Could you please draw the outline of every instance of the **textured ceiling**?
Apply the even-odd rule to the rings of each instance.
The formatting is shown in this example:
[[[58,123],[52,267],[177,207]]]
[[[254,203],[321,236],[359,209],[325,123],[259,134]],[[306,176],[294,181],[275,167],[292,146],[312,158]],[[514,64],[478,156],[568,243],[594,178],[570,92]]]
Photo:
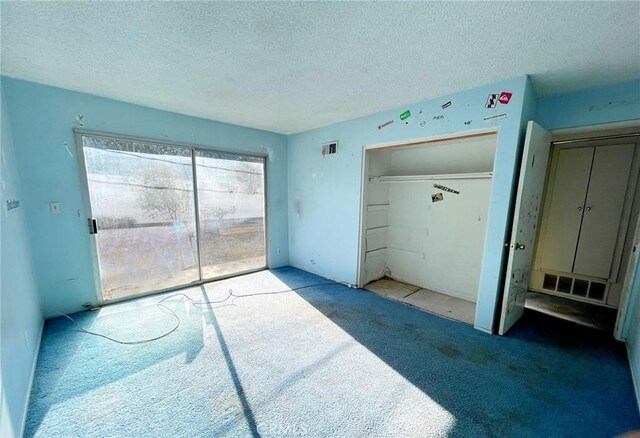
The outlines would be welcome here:
[[[532,74],[538,95],[551,94],[640,77],[640,2],[453,2],[449,3],[263,2],[1,2],[1,72],[5,75],[196,116],[285,133],[298,132],[519,75]]]

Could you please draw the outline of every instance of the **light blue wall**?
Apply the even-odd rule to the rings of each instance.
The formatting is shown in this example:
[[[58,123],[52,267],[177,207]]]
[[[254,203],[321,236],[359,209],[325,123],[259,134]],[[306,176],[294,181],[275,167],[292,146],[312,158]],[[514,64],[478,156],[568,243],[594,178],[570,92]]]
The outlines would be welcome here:
[[[33,369],[39,345],[43,322],[34,274],[29,240],[25,223],[26,208],[29,202],[25,197],[19,182],[14,145],[5,102],[4,90],[1,94],[1,167],[0,174],[2,188],[0,210],[0,354],[0,437],[20,436],[23,425]],[[8,211],[6,203],[7,199],[21,202],[19,207]]]
[[[199,145],[199,146],[264,154],[266,147],[272,151],[271,158],[268,162],[268,186],[269,254],[270,268],[288,265],[287,206],[287,138],[282,135],[158,110],[10,78],[2,77],[16,147],[19,169],[22,176],[27,224],[36,250],[34,257],[44,316],[52,316],[56,311],[71,312],[80,310],[84,302],[96,302],[85,211],[82,199],[78,161],[76,157],[71,157],[65,145],[76,155],[72,129],[78,126],[76,119],[78,114],[84,115],[84,129],[108,132]],[[50,201],[61,202],[62,212],[53,216],[49,211]]]
[[[607,86],[592,88],[571,93],[549,96],[538,99],[537,106],[536,120],[548,130],[552,130],[593,125],[631,120],[640,118],[640,79]]]
[[[532,94],[527,77],[519,77],[440,98],[336,124],[289,137],[289,240],[290,262],[293,266],[350,284],[357,284],[357,271],[363,152],[364,146],[393,142],[421,139],[434,136],[499,127],[492,194],[476,321],[476,327],[491,332],[500,283],[505,241],[510,225],[509,213],[513,191],[514,176],[518,169],[521,152],[522,114],[524,106],[531,114]],[[513,92],[511,103],[492,109],[484,108],[489,93]],[[322,158],[321,143],[339,140],[338,155]],[[505,112],[509,118],[495,122],[485,123],[483,117]],[[408,125],[399,119],[400,114],[408,108],[413,115]],[[389,120],[395,121],[381,130],[377,126]],[[453,102],[449,108],[442,109],[441,105],[448,101]],[[443,120],[433,120],[437,115],[445,115]],[[426,120],[426,127],[420,127],[420,120]],[[525,93],[529,100],[525,106]]]
[[[635,277],[630,296],[628,311],[623,336],[627,345],[627,349],[631,368],[634,379],[636,395],[640,407],[640,257],[639,259]]]

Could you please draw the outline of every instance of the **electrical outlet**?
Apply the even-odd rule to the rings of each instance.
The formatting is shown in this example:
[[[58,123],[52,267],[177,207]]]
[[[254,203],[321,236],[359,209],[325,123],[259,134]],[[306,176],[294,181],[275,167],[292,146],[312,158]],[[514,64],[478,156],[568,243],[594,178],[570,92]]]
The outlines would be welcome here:
[[[50,202],[50,212],[56,214],[61,212],[61,207],[59,202]]]
[[[281,254],[281,249],[279,248],[277,248],[276,251],[277,254]]]

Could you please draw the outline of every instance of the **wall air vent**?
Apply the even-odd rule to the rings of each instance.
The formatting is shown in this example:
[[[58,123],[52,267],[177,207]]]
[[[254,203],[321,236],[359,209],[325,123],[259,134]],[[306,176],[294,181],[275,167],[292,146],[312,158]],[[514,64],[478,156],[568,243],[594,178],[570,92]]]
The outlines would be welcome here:
[[[339,142],[336,141],[332,142],[326,143],[322,145],[322,156],[334,154],[338,153],[337,152],[337,147],[338,143]]]

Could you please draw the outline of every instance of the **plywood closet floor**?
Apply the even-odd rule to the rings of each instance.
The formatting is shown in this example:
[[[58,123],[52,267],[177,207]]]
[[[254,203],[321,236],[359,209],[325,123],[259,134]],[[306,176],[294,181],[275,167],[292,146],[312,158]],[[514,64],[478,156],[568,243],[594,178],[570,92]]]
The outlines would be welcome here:
[[[382,296],[411,305],[420,309],[451,319],[468,324],[473,325],[475,316],[475,303],[405,283],[399,282],[389,278],[384,278],[365,285],[364,289]]]

